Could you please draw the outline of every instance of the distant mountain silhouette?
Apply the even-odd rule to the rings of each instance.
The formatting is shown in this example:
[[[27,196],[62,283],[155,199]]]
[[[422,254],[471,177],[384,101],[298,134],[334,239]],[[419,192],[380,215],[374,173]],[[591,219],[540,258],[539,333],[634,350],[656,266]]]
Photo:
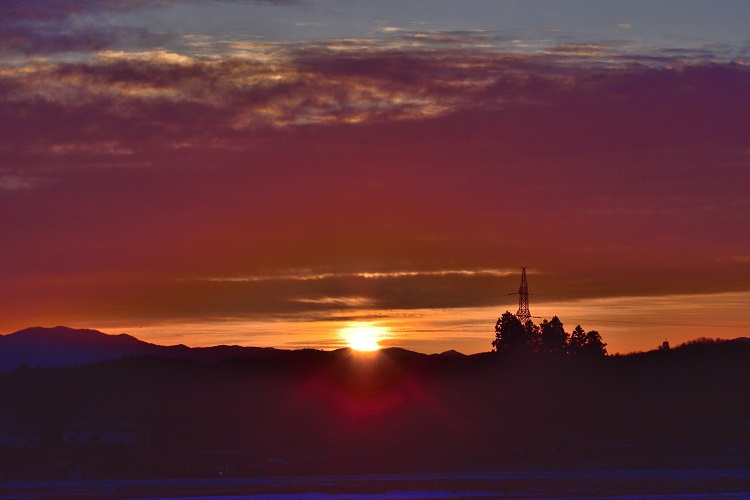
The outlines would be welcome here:
[[[466,355],[455,350],[451,349],[451,350],[446,351],[439,354],[439,355],[444,357],[460,359],[466,357]]]
[[[316,357],[316,351],[310,349],[292,350],[231,345],[222,345],[210,347],[190,347],[182,345],[163,346],[142,341],[128,334],[112,335],[89,329],[75,329],[63,326],[50,328],[42,327],[29,328],[6,335],[0,335],[0,371],[9,371],[25,363],[28,367],[59,368],[119,359],[128,356],[152,356],[175,359],[187,359],[204,363],[213,363],[234,358],[243,359],[250,358],[272,362],[307,362]],[[400,348],[393,347],[380,350],[386,357],[398,362],[413,362],[431,357],[454,359],[466,358],[463,354],[453,351],[430,356]],[[346,357],[352,352],[348,347],[324,354],[326,358]]]
[[[129,356],[151,356],[174,359],[186,359],[203,363],[215,363],[226,360],[251,358],[272,364],[301,363],[315,362],[315,359],[344,359],[350,357],[351,349],[345,348],[327,352],[310,349],[290,350],[232,345],[221,345],[210,347],[189,347],[182,344],[166,346],[145,342],[127,334],[113,335],[90,329],[75,329],[63,326],[51,327],[32,327],[6,335],[0,335],[0,372],[8,371],[24,364],[30,367],[51,368],[60,368],[120,359]],[[401,364],[427,363],[431,360],[444,363],[477,361],[490,353],[486,353],[469,356],[453,350],[430,355],[390,346],[379,351],[382,358]],[[690,350],[711,348],[712,344],[720,349],[731,346],[740,346],[750,344],[750,338],[741,337],[732,340],[717,342],[704,342],[694,341],[678,347]]]
[[[260,358],[272,356],[280,351],[276,349],[225,345],[203,348],[193,348],[183,345],[162,346],[145,342],[127,334],[111,335],[96,330],[84,329],[74,329],[62,326],[52,328],[38,327],[29,328],[7,335],[0,335],[0,371],[8,371],[25,364],[31,367],[55,368],[87,364],[117,359],[127,356],[156,356],[168,358],[184,358],[209,363],[235,357],[249,357]]]

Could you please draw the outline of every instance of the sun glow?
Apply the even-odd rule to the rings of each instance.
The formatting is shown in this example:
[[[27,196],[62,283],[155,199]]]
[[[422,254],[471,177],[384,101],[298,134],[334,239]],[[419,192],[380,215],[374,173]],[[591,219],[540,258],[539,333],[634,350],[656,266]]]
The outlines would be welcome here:
[[[350,348],[359,351],[375,351],[381,348],[378,341],[384,338],[389,334],[389,327],[378,326],[371,323],[363,322],[356,323],[351,323],[347,326],[339,330],[340,336]]]

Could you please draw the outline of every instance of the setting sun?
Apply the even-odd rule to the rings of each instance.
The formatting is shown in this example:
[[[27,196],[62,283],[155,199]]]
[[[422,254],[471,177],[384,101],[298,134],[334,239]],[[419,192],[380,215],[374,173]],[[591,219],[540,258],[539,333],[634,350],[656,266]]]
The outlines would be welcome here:
[[[380,349],[378,341],[385,337],[389,332],[388,327],[377,326],[370,323],[352,323],[340,330],[341,337],[351,349],[362,351],[374,351]]]

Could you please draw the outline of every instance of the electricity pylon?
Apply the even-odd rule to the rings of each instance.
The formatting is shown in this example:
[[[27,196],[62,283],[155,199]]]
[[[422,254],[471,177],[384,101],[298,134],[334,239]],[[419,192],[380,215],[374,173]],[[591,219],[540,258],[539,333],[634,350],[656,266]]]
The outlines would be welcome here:
[[[519,307],[516,316],[521,323],[524,324],[530,319],[531,315],[529,310],[528,285],[526,275],[526,267],[522,267],[522,273],[521,282],[518,293],[519,297]]]

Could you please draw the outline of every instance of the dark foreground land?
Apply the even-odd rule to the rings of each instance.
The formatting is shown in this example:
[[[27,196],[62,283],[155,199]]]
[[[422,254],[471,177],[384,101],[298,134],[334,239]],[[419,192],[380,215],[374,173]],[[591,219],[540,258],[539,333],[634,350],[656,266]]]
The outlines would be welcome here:
[[[224,495],[319,492],[353,492],[380,494],[397,491],[490,492],[531,496],[712,493],[730,495],[750,492],[750,346],[746,341],[698,343],[671,350],[594,359],[539,355],[424,355],[393,348],[369,355],[348,351],[285,351],[212,363],[155,357],[137,357],[67,368],[32,368],[25,366],[0,374],[0,497],[69,496],[109,497]]]
[[[687,471],[535,471],[387,474],[331,476],[280,476],[245,478],[41,481],[0,483],[0,494],[4,498],[182,498],[194,497],[219,499],[234,498],[300,498],[304,499],[341,498],[385,499],[390,498],[579,498],[597,497],[616,498],[708,498],[736,499],[746,498],[750,479],[750,471],[716,471],[691,470]]]

